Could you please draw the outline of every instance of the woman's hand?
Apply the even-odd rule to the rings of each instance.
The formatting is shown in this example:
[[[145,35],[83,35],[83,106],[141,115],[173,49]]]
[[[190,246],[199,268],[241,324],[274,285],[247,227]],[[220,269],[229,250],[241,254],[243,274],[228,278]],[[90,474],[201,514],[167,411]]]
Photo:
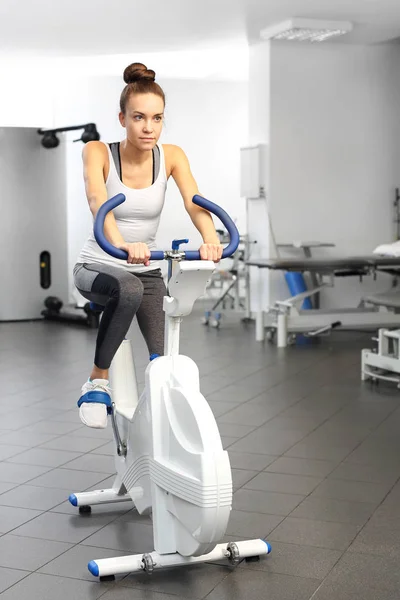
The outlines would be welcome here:
[[[144,243],[138,242],[140,243],[126,243],[119,246],[120,249],[124,250],[128,253],[127,264],[143,264],[148,267],[150,263],[150,251],[147,245]]]
[[[218,263],[221,259],[223,250],[223,246],[219,243],[203,243],[200,248],[200,256],[202,260],[207,260],[212,261]]]

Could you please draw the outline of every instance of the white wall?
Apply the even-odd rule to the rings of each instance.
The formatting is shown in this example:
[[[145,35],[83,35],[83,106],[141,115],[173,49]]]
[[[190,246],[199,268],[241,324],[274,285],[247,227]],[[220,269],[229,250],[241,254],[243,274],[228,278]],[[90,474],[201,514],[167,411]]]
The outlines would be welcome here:
[[[264,53],[270,53],[270,116],[269,131],[270,153],[270,207],[277,240],[283,242],[302,239],[336,243],[336,249],[324,251],[329,255],[370,254],[379,243],[393,240],[392,211],[395,187],[400,185],[400,48],[394,45],[360,46],[333,44],[309,45],[273,42],[269,51],[267,44]],[[383,289],[391,283],[387,277],[376,282],[367,277],[361,286],[357,278],[336,281],[335,288],[324,293],[322,299],[326,306],[356,303],[360,295],[371,289]],[[270,279],[271,299],[289,295],[280,274]],[[315,255],[322,255],[323,251],[316,251]]]
[[[0,104],[0,127],[51,127],[53,122],[53,102],[52,87],[53,79],[49,74],[48,66],[38,59],[34,61],[28,57],[16,59],[8,56],[0,55],[0,79],[1,83]]]
[[[241,231],[245,230],[245,205],[240,196],[240,159],[239,148],[246,144],[248,131],[247,86],[246,82],[230,82],[159,79],[166,94],[166,122],[161,142],[180,145],[188,156],[201,193],[224,207],[236,221]],[[119,96],[124,84],[120,77],[94,78],[68,80],[55,98],[55,126],[95,122],[103,140],[112,142],[124,138],[124,131],[119,124],[118,117]],[[87,236],[92,225],[91,218],[84,193],[81,158],[82,144],[67,141],[67,170],[68,200],[69,262],[71,271],[79,251]],[[200,245],[200,237],[184,209],[181,198],[174,182],[169,179],[166,203],[159,229],[158,242],[160,247],[169,247],[173,237],[190,237],[192,249]],[[79,132],[68,134],[68,141],[80,136]]]
[[[260,183],[264,189],[267,198],[247,198],[247,228],[249,236],[251,258],[263,258],[270,255],[270,232],[268,223],[269,179],[269,155],[270,121],[270,88],[271,84],[270,77],[270,43],[261,43],[251,47],[249,53],[249,146],[254,147],[263,146],[266,150],[260,151],[259,160],[259,173]],[[255,267],[250,267],[250,310],[254,311],[258,309],[260,295],[266,307],[269,303],[269,291],[268,278],[264,278],[265,272],[261,272]]]

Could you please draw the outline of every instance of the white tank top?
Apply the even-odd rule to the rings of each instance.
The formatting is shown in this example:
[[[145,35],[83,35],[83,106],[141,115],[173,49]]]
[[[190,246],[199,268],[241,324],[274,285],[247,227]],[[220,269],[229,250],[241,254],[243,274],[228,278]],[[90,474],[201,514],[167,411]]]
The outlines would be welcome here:
[[[109,145],[105,144],[108,150],[109,160],[109,173],[106,181],[107,197],[109,199],[119,193],[123,193],[126,197],[126,201],[113,210],[117,226],[122,236],[127,243],[142,242],[146,243],[151,251],[156,249],[156,235],[165,199],[167,184],[167,179],[164,153],[162,145],[158,146],[160,153],[160,166],[157,178],[151,186],[143,189],[134,189],[125,185],[119,177]],[[114,258],[102,250],[95,240],[92,230],[77,259],[77,263],[93,263],[113,265],[134,272],[144,272],[158,268],[159,262],[151,261],[150,266],[128,264],[125,260]]]

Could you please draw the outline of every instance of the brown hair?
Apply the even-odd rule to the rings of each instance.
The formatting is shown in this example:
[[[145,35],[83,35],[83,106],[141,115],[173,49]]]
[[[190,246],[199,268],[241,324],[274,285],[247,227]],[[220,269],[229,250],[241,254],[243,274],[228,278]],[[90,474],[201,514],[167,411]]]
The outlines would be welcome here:
[[[155,73],[153,70],[149,70],[146,66],[140,63],[133,63],[125,68],[123,76],[126,85],[121,94],[120,101],[120,110],[124,115],[126,111],[126,106],[131,95],[136,94],[141,94],[152,93],[161,97],[165,106],[165,95],[162,89],[155,81]]]

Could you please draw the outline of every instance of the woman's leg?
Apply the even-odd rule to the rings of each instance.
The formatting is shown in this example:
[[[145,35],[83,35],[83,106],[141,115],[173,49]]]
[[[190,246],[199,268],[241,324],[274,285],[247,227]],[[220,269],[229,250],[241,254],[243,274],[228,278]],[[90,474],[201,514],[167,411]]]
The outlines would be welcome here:
[[[143,336],[146,342],[150,356],[159,355],[164,355],[164,334],[165,314],[163,310],[163,298],[167,293],[160,269],[156,270],[137,274],[143,285],[143,298],[136,314],[138,323]]]
[[[84,297],[91,301],[104,306],[104,310],[99,327],[97,337],[94,363],[90,379],[82,388],[82,394],[78,404],[82,421],[89,426],[102,428],[106,426],[107,420],[107,409],[111,404],[110,391],[108,385],[108,370],[115,354],[123,340],[141,303],[143,294],[143,285],[137,277],[121,268],[91,263],[83,265],[77,265],[74,270],[74,281],[77,288]]]

